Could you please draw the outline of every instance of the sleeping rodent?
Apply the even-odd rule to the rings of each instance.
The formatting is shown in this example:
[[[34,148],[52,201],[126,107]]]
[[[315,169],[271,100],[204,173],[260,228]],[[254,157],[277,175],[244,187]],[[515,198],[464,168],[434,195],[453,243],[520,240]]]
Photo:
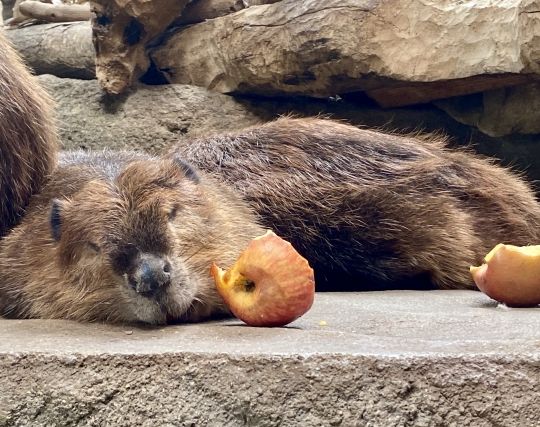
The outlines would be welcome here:
[[[157,157],[129,152],[70,152],[59,154],[53,112],[54,106],[0,33],[0,236],[0,314],[9,318],[63,318],[88,321],[163,323],[200,320],[228,313],[215,290],[209,271],[211,263],[230,266],[249,241],[269,228],[292,243],[315,269],[318,290],[474,288],[467,266],[477,263],[498,241],[522,245],[540,242],[540,207],[530,186],[515,174],[469,152],[446,148],[444,141],[383,134],[328,120],[286,118],[224,135],[219,135],[178,143],[167,155]]]

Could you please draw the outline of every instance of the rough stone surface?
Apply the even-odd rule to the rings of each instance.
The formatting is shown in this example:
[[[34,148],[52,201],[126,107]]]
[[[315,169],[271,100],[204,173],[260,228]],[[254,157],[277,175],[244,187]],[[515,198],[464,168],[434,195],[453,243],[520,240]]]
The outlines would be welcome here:
[[[355,98],[338,100],[321,100],[305,98],[274,99],[256,98],[236,98],[193,86],[183,85],[148,86],[140,85],[130,93],[117,97],[106,97],[96,82],[57,78],[45,75],[38,77],[56,99],[60,128],[60,134],[64,148],[100,149],[105,148],[146,150],[157,154],[180,139],[200,135],[237,130],[256,123],[269,121],[281,115],[311,116],[324,115],[356,125],[396,132],[442,132],[449,135],[455,145],[472,145],[480,153],[502,159],[504,164],[509,164],[527,173],[532,180],[540,180],[540,135],[517,135],[492,139],[475,128],[457,122],[444,112],[429,105],[405,108],[381,109]]]
[[[66,149],[82,148],[87,149],[99,149],[103,148],[144,150],[155,153],[161,152],[167,147],[182,138],[213,132],[221,132],[245,127],[260,122],[257,117],[229,96],[211,92],[199,87],[178,85],[154,86],[139,86],[132,92],[116,97],[109,97],[104,94],[96,80],[87,81],[66,79],[61,79],[50,76],[40,76],[41,82],[56,100],[60,130],[60,136]]]
[[[436,105],[448,113],[459,122],[478,127],[481,131],[491,136],[502,136],[512,134],[540,134],[540,82],[518,86],[489,91],[478,94],[438,101]]]
[[[2,14],[2,18],[4,21],[12,17],[12,8],[15,2],[15,0],[1,0],[0,2],[1,6],[0,7]]]
[[[0,320],[0,426],[103,425],[181,426],[196,425],[221,426],[333,425],[468,426],[531,426],[537,424],[540,413],[540,308],[507,309],[474,291],[390,292],[347,294],[318,294],[311,311],[288,327],[271,329],[246,327],[237,320],[146,329],[129,326],[84,325],[65,321]]]
[[[273,4],[251,7],[232,14],[191,26],[172,36],[164,46],[158,48],[151,56],[172,82],[200,85],[221,92],[272,94],[294,93],[323,97],[351,91],[366,91],[385,105],[401,105],[414,102],[414,90],[407,91],[401,100],[398,91],[392,99],[387,92],[377,93],[382,88],[403,89],[421,82],[445,82],[433,87],[430,95],[426,86],[416,102],[475,92],[482,81],[481,76],[486,76],[480,90],[518,83],[540,72],[540,2],[536,0],[520,0],[465,2],[430,0],[412,0],[388,1],[376,0],[352,1],[284,0]]]
[[[177,26],[188,25],[230,14],[254,5],[258,5],[274,3],[281,0],[194,0],[189,3],[182,12],[180,16],[172,23],[172,26]]]

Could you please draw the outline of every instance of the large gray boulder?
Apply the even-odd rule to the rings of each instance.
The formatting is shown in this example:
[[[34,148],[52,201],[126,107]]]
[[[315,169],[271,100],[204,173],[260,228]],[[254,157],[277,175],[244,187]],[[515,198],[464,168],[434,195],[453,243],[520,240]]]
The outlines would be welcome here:
[[[179,139],[208,133],[223,132],[246,127],[259,122],[258,118],[245,107],[229,96],[211,92],[203,88],[181,85],[151,86],[140,85],[130,92],[121,96],[111,97],[104,94],[96,80],[82,80],[62,79],[49,75],[39,76],[41,82],[56,100],[61,138],[65,148],[99,149],[103,148],[144,150],[155,153],[161,152]]]
[[[0,320],[0,426],[123,426],[199,426],[222,427],[257,426],[457,426],[461,427],[496,426],[514,427],[537,426],[540,418],[540,308],[507,309],[474,291],[392,291],[350,294],[317,294],[313,308],[287,328],[252,328],[236,320],[154,328],[123,327],[52,320]]]
[[[480,2],[456,2],[433,0],[399,0],[393,1],[371,0],[308,0],[304,1],[284,0],[273,4],[256,6],[186,28],[174,35],[162,46],[157,47],[151,57],[172,82],[203,86],[222,93],[299,94],[322,97],[353,91],[365,91],[383,106],[405,105],[496,88],[531,81],[531,74],[540,74],[540,25],[540,0],[487,0]]]
[[[485,134],[496,137],[513,134],[540,134],[540,83],[532,83],[526,85],[497,89],[478,94],[438,101],[436,105],[458,121],[465,124],[475,126]]]
[[[296,98],[283,99],[239,98],[213,92],[200,87],[179,84],[156,86],[139,85],[128,93],[120,96],[107,96],[100,88],[96,80],[90,81],[63,79],[48,75],[38,76],[57,102],[57,111],[60,127],[60,134],[64,148],[99,149],[103,148],[144,150],[154,153],[161,153],[178,140],[197,136],[238,130],[251,125],[271,120],[281,115],[316,116],[321,114],[357,125],[389,131],[408,132],[433,132],[446,134],[458,145],[472,145],[483,154],[498,157],[522,170],[526,170],[532,179],[540,180],[540,152],[539,135],[516,135],[492,138],[470,126],[457,122],[440,109],[427,105],[406,108],[384,109],[362,104],[357,101]]]

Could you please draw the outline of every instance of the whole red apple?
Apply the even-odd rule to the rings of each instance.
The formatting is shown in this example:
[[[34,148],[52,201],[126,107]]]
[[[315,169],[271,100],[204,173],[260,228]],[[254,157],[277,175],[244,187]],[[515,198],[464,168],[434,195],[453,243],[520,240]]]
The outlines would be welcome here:
[[[226,272],[213,263],[211,271],[218,291],[234,315],[251,326],[283,326],[295,320],[309,310],[313,303],[315,288],[313,269],[309,266],[308,261],[299,254],[290,243],[277,236],[269,230],[265,235],[253,239],[232,267]]]

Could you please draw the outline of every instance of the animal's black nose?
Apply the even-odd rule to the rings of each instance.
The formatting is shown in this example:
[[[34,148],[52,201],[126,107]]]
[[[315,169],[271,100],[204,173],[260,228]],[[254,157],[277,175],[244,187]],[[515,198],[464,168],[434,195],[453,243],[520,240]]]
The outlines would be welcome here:
[[[138,258],[135,270],[129,276],[130,283],[136,291],[136,292],[145,296],[151,296],[161,290],[165,289],[171,283],[171,265],[167,260],[159,256],[148,254],[141,254]]]

